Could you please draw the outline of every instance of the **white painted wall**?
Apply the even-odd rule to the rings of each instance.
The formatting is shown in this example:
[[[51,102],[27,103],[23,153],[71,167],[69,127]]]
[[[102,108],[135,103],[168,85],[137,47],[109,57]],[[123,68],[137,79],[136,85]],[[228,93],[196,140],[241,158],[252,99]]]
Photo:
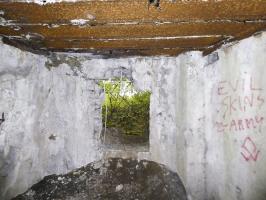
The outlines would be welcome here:
[[[65,173],[70,170],[81,166],[100,158],[99,144],[97,139],[101,126],[99,122],[98,115],[95,115],[101,106],[99,92],[95,87],[95,83],[77,76],[67,75],[69,68],[63,65],[50,71],[44,67],[46,59],[41,57],[22,52],[14,48],[2,44],[0,55],[0,113],[4,112],[6,120],[0,128],[0,199],[13,196],[15,194],[23,192],[30,185],[38,181],[46,175],[56,173]],[[55,135],[55,140],[49,140],[50,135]]]
[[[224,47],[211,55],[203,58],[199,52],[192,52],[173,58],[162,57],[146,58],[110,59],[92,59],[88,57],[79,55],[58,56],[59,64],[49,70],[44,65],[48,62],[53,65],[47,58],[30,54],[2,44],[0,46],[0,113],[6,112],[6,121],[0,126],[0,193],[7,197],[23,191],[46,175],[53,173],[64,173],[72,169],[101,158],[103,154],[99,140],[101,123],[100,116],[100,107],[103,96],[94,79],[105,79],[123,76],[132,77],[136,87],[140,89],[148,89],[152,91],[151,104],[151,116],[150,153],[139,153],[139,158],[146,158],[165,164],[180,175],[186,186],[190,199],[197,200],[264,200],[266,195],[266,159],[264,155],[266,151],[265,121],[266,109],[265,103],[266,75],[266,32],[264,34],[246,39],[230,47]],[[56,136],[55,140],[48,139],[51,134]]]

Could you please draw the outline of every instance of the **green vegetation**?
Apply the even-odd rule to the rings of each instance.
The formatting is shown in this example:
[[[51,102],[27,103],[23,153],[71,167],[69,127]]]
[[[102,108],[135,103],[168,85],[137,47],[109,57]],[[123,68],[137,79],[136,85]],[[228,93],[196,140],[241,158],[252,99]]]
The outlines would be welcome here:
[[[102,112],[103,126],[105,125],[106,111],[107,109],[107,117],[106,128],[114,128],[118,129],[121,133],[129,135],[137,135],[145,137],[148,137],[149,133],[149,112],[150,96],[150,92],[145,91],[143,92],[138,92],[134,89],[133,85],[129,80],[123,79],[122,81],[118,80],[108,81],[104,81],[100,82],[100,86],[104,89],[105,87],[105,101],[102,107]]]

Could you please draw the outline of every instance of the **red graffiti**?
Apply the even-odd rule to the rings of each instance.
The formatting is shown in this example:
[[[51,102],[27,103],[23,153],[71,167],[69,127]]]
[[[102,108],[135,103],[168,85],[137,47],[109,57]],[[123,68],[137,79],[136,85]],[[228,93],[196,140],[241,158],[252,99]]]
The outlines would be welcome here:
[[[248,131],[252,131],[256,130],[261,133],[265,118],[264,117],[261,110],[265,103],[265,98],[262,92],[263,90],[252,76],[245,76],[245,78],[241,78],[232,80],[223,80],[219,82],[216,88],[216,94],[218,95],[219,105],[217,109],[217,113],[219,113],[216,120],[214,121],[215,127],[218,133],[240,133]],[[247,162],[252,161],[257,162],[260,152],[254,142],[250,137],[246,137],[241,147],[241,154]],[[255,115],[251,113],[258,113]]]
[[[218,132],[222,133],[229,132],[238,132],[257,129],[260,133],[264,121],[264,117],[251,115],[248,113],[252,113],[260,111],[264,105],[265,99],[262,93],[263,88],[258,85],[252,76],[246,78],[236,79],[232,81],[230,80],[223,80],[218,83],[216,92],[217,92],[220,101],[219,108],[216,108],[219,114],[217,122],[215,120],[215,126]]]
[[[239,96],[228,95],[223,98],[221,102],[221,110],[223,114],[222,116],[225,120],[226,116],[230,116],[235,112],[246,112],[247,109],[257,108],[261,109],[261,108],[264,103],[264,98],[261,97],[260,94],[255,95],[254,93],[249,94],[251,95]]]
[[[263,89],[255,85],[253,78],[254,77],[249,77],[249,80],[245,79],[240,79],[242,80],[237,79],[236,81],[220,81],[218,84],[217,90],[217,94],[220,96],[224,96],[229,94],[230,93],[234,93],[238,91],[240,92],[249,91],[262,91]]]
[[[223,133],[225,132],[228,126],[229,125],[222,122],[216,122],[216,125],[215,123],[218,132]]]
[[[251,138],[250,137],[246,137],[243,144],[242,145],[242,150],[241,154],[243,157],[247,162],[251,160],[256,161],[257,161],[260,151],[257,148],[255,144]]]
[[[260,116],[256,116],[254,117],[246,118],[232,119],[227,123],[222,121],[220,122],[216,121],[216,123],[215,125],[217,129],[217,131],[223,133],[228,131],[233,132],[231,131],[238,132],[249,130],[258,129],[259,132],[261,132],[261,126],[262,126],[264,121],[264,117]]]
[[[224,120],[227,116],[231,116],[233,113],[238,112],[245,112],[249,109],[257,108],[260,109],[265,102],[264,97],[262,97],[260,93],[263,89],[255,84],[255,82],[252,76],[248,77],[250,78],[238,79],[234,80],[236,81],[220,81],[217,86],[217,93],[221,98],[221,103],[220,101],[221,108],[221,112]]]

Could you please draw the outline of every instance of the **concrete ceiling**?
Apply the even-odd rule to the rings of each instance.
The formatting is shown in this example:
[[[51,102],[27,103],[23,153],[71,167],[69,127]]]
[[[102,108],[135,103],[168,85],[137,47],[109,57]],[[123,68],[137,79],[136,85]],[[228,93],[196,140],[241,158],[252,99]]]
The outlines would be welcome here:
[[[156,55],[167,55],[174,56],[186,51],[193,50],[201,50],[204,54],[208,54],[222,45],[222,44],[245,38],[255,33],[266,29],[266,0],[178,0],[174,1],[168,0],[113,0],[65,1],[48,0],[38,1],[18,1],[0,1],[0,34],[3,38],[4,42],[20,48],[39,53],[45,53],[46,51],[65,52],[87,52],[109,56],[116,56],[141,55],[147,56]]]

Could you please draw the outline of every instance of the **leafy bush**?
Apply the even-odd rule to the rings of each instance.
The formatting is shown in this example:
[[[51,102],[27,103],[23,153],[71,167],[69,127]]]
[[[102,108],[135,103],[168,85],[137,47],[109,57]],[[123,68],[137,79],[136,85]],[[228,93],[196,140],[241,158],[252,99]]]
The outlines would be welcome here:
[[[107,117],[106,128],[114,128],[118,129],[121,133],[129,135],[140,135],[138,136],[148,137],[149,131],[149,112],[150,96],[150,92],[145,91],[143,92],[137,92],[134,88],[132,83],[127,80],[123,79],[122,81],[118,80],[108,81],[103,81],[100,83],[100,87],[105,88],[105,99],[104,103],[102,107],[102,113],[103,125],[105,125],[106,109],[107,111]]]

